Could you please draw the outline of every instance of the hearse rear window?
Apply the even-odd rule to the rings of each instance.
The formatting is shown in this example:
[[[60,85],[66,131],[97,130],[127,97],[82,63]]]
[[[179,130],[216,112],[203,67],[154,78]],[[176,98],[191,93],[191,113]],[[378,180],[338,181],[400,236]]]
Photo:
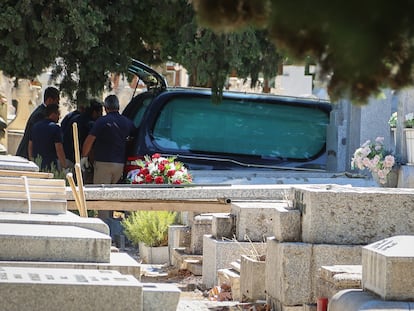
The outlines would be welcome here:
[[[246,155],[272,159],[277,158],[301,160],[308,160],[314,158],[324,151],[326,140],[326,127],[329,121],[329,114],[313,106],[301,106],[294,104],[261,103],[229,99],[225,99],[219,104],[212,104],[210,98],[174,98],[163,107],[153,130],[153,135],[155,142],[160,148],[172,151],[187,151]]]

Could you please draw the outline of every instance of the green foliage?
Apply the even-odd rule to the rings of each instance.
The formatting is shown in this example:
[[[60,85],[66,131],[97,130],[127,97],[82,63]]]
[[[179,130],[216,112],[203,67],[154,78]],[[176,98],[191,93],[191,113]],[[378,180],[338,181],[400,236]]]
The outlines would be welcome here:
[[[162,211],[134,211],[127,218],[122,221],[122,224],[127,238],[131,240],[133,244],[138,245],[139,242],[143,242],[148,246],[155,247],[168,245],[168,226],[174,224],[176,219],[177,214],[176,212]]]
[[[270,37],[279,50],[285,50],[292,58],[301,59],[310,56],[320,64],[324,75],[329,81],[328,91],[333,100],[343,97],[350,97],[356,103],[365,103],[371,94],[378,94],[384,86],[399,89],[413,84],[414,80],[413,70],[414,58],[414,1],[399,1],[391,6],[386,2],[368,0],[363,2],[354,0],[339,2],[325,0],[301,2],[277,0],[272,1],[268,0],[257,1],[235,0],[226,1],[214,0],[193,0],[193,4],[201,24],[217,31],[233,31],[239,29],[245,29],[253,25],[267,28]]]
[[[69,184],[66,178],[66,172],[63,170],[59,170],[53,162],[51,165],[51,168],[46,170],[42,170],[42,172],[51,173],[53,174],[53,178],[56,179],[64,179],[66,183],[67,186],[69,186]],[[40,169],[42,161],[42,158],[39,154],[33,161]]]

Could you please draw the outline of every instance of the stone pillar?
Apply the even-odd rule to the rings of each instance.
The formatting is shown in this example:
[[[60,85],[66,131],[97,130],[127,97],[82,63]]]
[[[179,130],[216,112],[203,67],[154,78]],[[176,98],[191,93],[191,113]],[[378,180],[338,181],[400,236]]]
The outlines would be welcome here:
[[[39,96],[42,87],[31,85],[30,81],[26,79],[20,79],[18,85],[18,87],[14,89],[12,97],[17,100],[18,105],[17,107],[15,120],[11,121],[7,128],[7,134],[8,138],[7,145],[7,150],[9,154],[15,154],[18,146],[23,135],[24,129],[26,125],[28,119],[32,111],[34,110],[38,103],[41,103]]]

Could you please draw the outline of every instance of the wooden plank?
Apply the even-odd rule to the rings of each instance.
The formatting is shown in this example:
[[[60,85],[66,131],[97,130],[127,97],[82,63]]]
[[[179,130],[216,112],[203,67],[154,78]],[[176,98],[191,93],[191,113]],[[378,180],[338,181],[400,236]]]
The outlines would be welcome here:
[[[66,184],[64,179],[47,179],[31,178],[27,178],[27,179],[29,186],[33,185],[49,187],[51,186],[58,187],[66,187]],[[24,181],[23,178],[19,177],[0,177],[0,184],[20,185],[24,185]]]
[[[66,200],[66,195],[61,193],[42,193],[32,192],[34,193],[30,193],[30,196],[31,200]],[[5,199],[27,199],[27,196],[25,192],[2,191],[1,191],[0,192],[0,198]]]
[[[179,201],[157,200],[145,201],[147,200],[127,201],[92,201],[88,200],[87,202],[88,210],[106,210],[125,211],[148,210],[159,210],[178,211],[180,212],[187,211],[219,213],[226,213],[230,212],[231,204],[226,204],[214,202],[204,201],[187,200]],[[67,204],[69,210],[77,210],[77,208],[74,200],[68,200]]]
[[[65,195],[66,197],[66,189],[62,187],[51,187],[31,186],[29,184],[29,193],[54,193],[60,195]],[[0,191],[21,192],[27,193],[24,185],[16,185],[4,184],[0,184]]]
[[[50,179],[54,178],[53,173],[40,172],[26,171],[4,170],[0,170],[0,176],[6,176],[15,177],[24,176],[38,178],[43,178]]]

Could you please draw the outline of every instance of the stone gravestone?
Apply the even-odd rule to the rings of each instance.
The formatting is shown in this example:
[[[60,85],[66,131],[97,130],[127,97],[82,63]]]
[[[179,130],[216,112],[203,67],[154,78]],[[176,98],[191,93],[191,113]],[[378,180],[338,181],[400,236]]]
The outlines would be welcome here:
[[[362,283],[363,289],[373,292],[385,300],[414,300],[414,236],[401,235],[385,239],[369,245],[363,248],[362,253],[362,266],[363,264]]]

